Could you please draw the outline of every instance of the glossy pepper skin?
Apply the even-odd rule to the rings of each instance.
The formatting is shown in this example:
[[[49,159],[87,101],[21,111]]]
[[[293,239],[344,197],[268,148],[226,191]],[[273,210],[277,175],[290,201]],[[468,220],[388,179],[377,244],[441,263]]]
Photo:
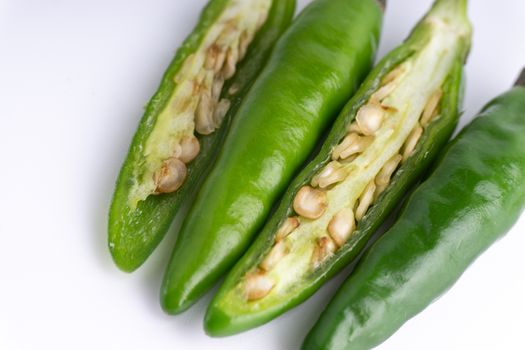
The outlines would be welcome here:
[[[475,120],[461,132],[447,148],[432,174],[410,197],[394,226],[374,244],[353,273],[336,294],[304,341],[303,350],[370,349],[387,339],[408,320],[422,310],[452,286],[472,262],[510,229],[521,213],[525,204],[525,88],[518,86],[489,103]]]
[[[309,184],[313,176],[331,161],[331,152],[344,136],[348,127],[355,119],[357,111],[369,100],[371,94],[376,91],[382,80],[391,70],[418,52],[433,34],[427,23],[423,19],[405,42],[382,59],[341,113],[318,155],[311,162],[297,177],[290,186],[277,209],[247,253],[243,256],[229,274],[212,301],[207,312],[204,325],[207,333],[213,336],[226,336],[241,332],[265,323],[303,302],[317,291],[323,284],[360,255],[369,240],[409,189],[420,177],[439,153],[451,136],[457,124],[462,104],[463,86],[463,68],[470,46],[470,33],[460,39],[459,48],[455,54],[454,63],[443,85],[443,95],[440,105],[440,113],[426,129],[414,153],[395,173],[390,184],[370,209],[348,241],[327,261],[318,269],[310,273],[287,292],[267,301],[249,301],[236,291],[244,276],[256,267],[271,248],[275,241],[275,235],[282,220],[293,215],[292,203],[298,192],[302,187]],[[466,8],[462,5],[457,13],[453,12],[466,27],[470,28],[466,14]],[[434,14],[432,9],[428,16]]]
[[[377,46],[383,14],[381,5],[374,0],[315,0],[304,10],[278,42],[267,65],[243,102],[233,123],[217,161],[201,189],[182,227],[167,270],[161,292],[161,304],[166,312],[176,314],[185,310],[207,291],[235,262],[245,250],[269,213],[272,205],[286,187],[295,172],[312,151],[323,132],[349,97],[362,81],[370,69]]]
[[[146,107],[145,113],[136,132],[128,154],[120,173],[110,210],[108,230],[108,244],[115,263],[121,270],[129,272],[134,271],[146,260],[163,238],[179,209],[190,202],[216,157],[232,119],[236,113],[240,103],[266,62],[276,41],[290,23],[295,9],[295,0],[274,0],[267,20],[250,45],[246,56],[238,65],[237,73],[224,84],[222,95],[226,93],[232,85],[238,86],[238,92],[228,97],[231,101],[231,106],[220,128],[208,136],[197,135],[202,152],[188,165],[188,174],[182,187],[173,193],[160,195],[150,195],[146,200],[139,202],[137,209],[133,211],[127,203],[134,169],[140,161],[142,150],[155,125],[158,116],[165,107],[176,86],[174,78],[180,70],[186,58],[196,50],[211,26],[212,26],[228,4],[227,0],[212,0],[203,11],[196,27],[178,51],[163,77],[160,87]]]

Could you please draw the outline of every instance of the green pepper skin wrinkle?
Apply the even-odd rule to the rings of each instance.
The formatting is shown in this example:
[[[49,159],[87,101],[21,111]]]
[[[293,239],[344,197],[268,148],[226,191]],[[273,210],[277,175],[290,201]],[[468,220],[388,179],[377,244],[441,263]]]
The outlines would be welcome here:
[[[372,236],[410,188],[424,173],[450,138],[457,124],[461,110],[463,94],[463,66],[470,48],[470,37],[465,37],[462,49],[458,51],[454,64],[443,86],[443,97],[440,104],[441,112],[426,129],[414,153],[396,172],[389,186],[367,213],[347,243],[319,268],[300,283],[296,284],[293,290],[279,298],[275,303],[269,303],[242,313],[236,311],[234,304],[239,302],[250,303],[239,299],[229,300],[227,296],[239,283],[245,274],[259,264],[275,242],[275,234],[283,218],[293,216],[292,202],[298,191],[312,179],[331,159],[332,150],[346,134],[347,126],[353,122],[360,107],[365,104],[380,85],[382,78],[398,65],[416,52],[428,40],[430,33],[423,20],[403,44],[384,57],[374,69],[356,94],[348,103],[335,123],[331,132],[319,153],[311,163],[301,172],[290,186],[277,209],[257,239],[248,251],[232,270],[210,304],[205,319],[204,326],[207,333],[212,336],[226,336],[238,333],[264,324],[306,300],[318,290],[322,285],[359,256]],[[465,10],[461,15],[467,22]]]
[[[303,350],[371,349],[387,339],[407,321],[421,311],[450,288],[474,260],[507,232],[518,218],[525,204],[525,87],[516,87],[489,103],[478,117],[457,136],[447,149],[430,177],[412,194],[394,226],[371,247],[354,272],[338,291],[304,341]]]
[[[222,97],[234,83],[240,88],[236,94],[227,96],[231,101],[231,106],[220,128],[210,135],[204,136],[197,134],[202,151],[188,166],[188,174],[183,186],[173,193],[160,195],[151,195],[146,200],[139,202],[137,209],[133,210],[127,205],[134,169],[141,160],[141,151],[154,127],[158,116],[165,107],[176,86],[174,79],[186,58],[196,50],[210,28],[223,11],[228,2],[227,0],[212,0],[203,11],[197,26],[178,51],[165,74],[158,90],[146,107],[145,113],[133,139],[130,149],[119,176],[110,210],[108,230],[108,244],[115,263],[123,271],[132,272],[142,265],[166,234],[177,212],[192,199],[216,157],[232,118],[234,117],[243,98],[264,66],[277,40],[290,23],[295,9],[296,0],[274,0],[266,22],[256,35],[248,50],[246,57],[238,64],[237,74],[226,82],[222,91]]]
[[[295,173],[311,153],[325,130],[370,70],[377,47],[383,15],[380,5],[374,0],[314,0],[299,16],[278,42],[270,60],[242,104],[215,165],[202,187],[181,229],[161,290],[161,304],[166,312],[174,314],[184,311],[215,284],[245,251],[267,216],[274,203],[286,188]]]

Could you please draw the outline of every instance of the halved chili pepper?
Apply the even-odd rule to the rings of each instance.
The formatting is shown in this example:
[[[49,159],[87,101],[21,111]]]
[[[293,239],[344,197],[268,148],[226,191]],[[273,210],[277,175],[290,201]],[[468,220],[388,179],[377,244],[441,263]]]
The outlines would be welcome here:
[[[519,217],[525,205],[525,70],[517,86],[489,103],[477,118],[460,133],[447,148],[432,174],[409,198],[397,221],[389,231],[375,243],[360,262],[354,272],[339,290],[305,340],[303,349],[348,349],[363,350],[372,348],[388,338],[408,320],[420,312],[451,287],[474,260],[507,232]]]
[[[245,250],[268,214],[274,202],[286,187],[295,172],[311,153],[324,131],[348,98],[360,84],[370,69],[377,46],[383,13],[381,4],[374,0],[314,0],[302,13],[278,42],[268,64],[244,100],[234,121],[215,165],[202,187],[182,227],[162,286],[161,303],[168,313],[178,313],[186,309],[208,290],[235,262]]]
[[[217,155],[231,120],[236,113],[241,101],[264,66],[277,39],[291,22],[295,7],[295,0],[211,0],[202,13],[198,24],[179,50],[168,68],[156,93],[147,106],[118,179],[109,215],[109,247],[116,264],[124,271],[133,271],[145,261],[165,235],[174,217],[182,206],[189,203]]]
[[[265,323],[307,299],[326,281],[359,255],[373,234],[409,188],[420,176],[450,137],[457,123],[461,101],[463,64],[470,48],[471,29],[466,13],[466,0],[438,0],[412,33],[405,43],[389,54],[380,62],[342,112],[318,155],[299,175],[289,188],[277,209],[254,244],[229,274],[208,309],[205,322],[206,331],[212,336],[222,336],[237,333]]]

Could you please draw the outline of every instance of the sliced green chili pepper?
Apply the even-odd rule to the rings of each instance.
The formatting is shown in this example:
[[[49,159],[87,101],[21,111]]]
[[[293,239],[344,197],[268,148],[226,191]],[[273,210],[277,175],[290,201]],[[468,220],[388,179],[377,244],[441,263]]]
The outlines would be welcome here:
[[[471,28],[466,15],[466,0],[438,0],[405,43],[384,58],[343,110],[318,155],[299,175],[289,188],[280,205],[254,244],[229,275],[212,302],[206,315],[205,328],[210,335],[221,336],[237,333],[265,323],[307,299],[327,280],[358,256],[374,232],[379,227],[407,190],[418,178],[450,137],[458,120],[462,87],[462,68],[470,46]]]
[[[383,14],[381,6],[376,0],[314,0],[302,13],[278,42],[269,62],[243,102],[230,130],[217,162],[202,187],[183,225],[166,274],[161,297],[163,308],[170,313],[177,313],[186,309],[208,290],[226,272],[245,250],[268,214],[274,202],[286,187],[295,172],[306,159],[329,123],[362,81],[370,69],[377,46]]]
[[[268,59],[275,42],[291,21],[295,7],[295,0],[212,0],[203,11],[198,25],[179,50],[166,72],[158,90],[147,106],[118,179],[109,217],[109,246],[115,262],[123,271],[133,271],[145,261],[165,235],[174,217],[183,204],[188,203],[215,159],[231,120],[238,110],[239,104]]]
[[[521,84],[488,104],[477,118],[459,134],[449,146],[430,177],[410,197],[394,226],[374,244],[322,314],[304,342],[303,349],[348,349],[363,350],[372,348],[387,339],[409,319],[418,313],[453,285],[472,262],[506,232],[518,218],[525,205],[525,74],[524,70]]]

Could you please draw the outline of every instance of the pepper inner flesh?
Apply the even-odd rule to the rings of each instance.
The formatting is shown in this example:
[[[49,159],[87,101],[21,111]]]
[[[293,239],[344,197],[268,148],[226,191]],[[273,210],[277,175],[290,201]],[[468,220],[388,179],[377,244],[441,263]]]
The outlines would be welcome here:
[[[385,75],[381,85],[357,113],[356,120],[349,126],[347,135],[332,151],[332,162],[313,176],[311,184],[303,187],[296,196],[293,206],[296,215],[283,221],[281,228],[291,219],[299,223],[283,238],[281,234],[276,234],[276,242],[272,248],[262,259],[263,263],[256,268],[257,280],[253,282],[253,270],[247,272],[246,277],[240,281],[233,293],[239,293],[253,303],[229,305],[234,308],[262,307],[266,304],[271,305],[273,298],[281,298],[299,285],[301,280],[313,272],[332,256],[350,237],[381,192],[385,190],[396,169],[412,155],[425,129],[434,119],[439,117],[439,103],[442,96],[442,87],[454,63],[459,43],[457,28],[445,22],[435,22],[439,28],[422,49]],[[253,285],[264,287],[262,292]],[[269,256],[272,260],[270,264],[266,263]]]
[[[196,134],[209,135],[219,128],[230,106],[230,100],[226,97],[221,98],[224,83],[235,74],[237,63],[242,60],[250,43],[267,18],[272,4],[272,0],[230,0],[217,20],[209,29],[197,50],[186,58],[175,78],[176,86],[165,108],[159,115],[142,151],[142,159],[134,172],[134,181],[129,198],[129,207],[136,208],[138,202],[153,194],[175,192],[184,182],[186,175],[186,164],[190,163],[199,153],[200,147]],[[236,92],[233,85],[229,92],[232,96]]]

